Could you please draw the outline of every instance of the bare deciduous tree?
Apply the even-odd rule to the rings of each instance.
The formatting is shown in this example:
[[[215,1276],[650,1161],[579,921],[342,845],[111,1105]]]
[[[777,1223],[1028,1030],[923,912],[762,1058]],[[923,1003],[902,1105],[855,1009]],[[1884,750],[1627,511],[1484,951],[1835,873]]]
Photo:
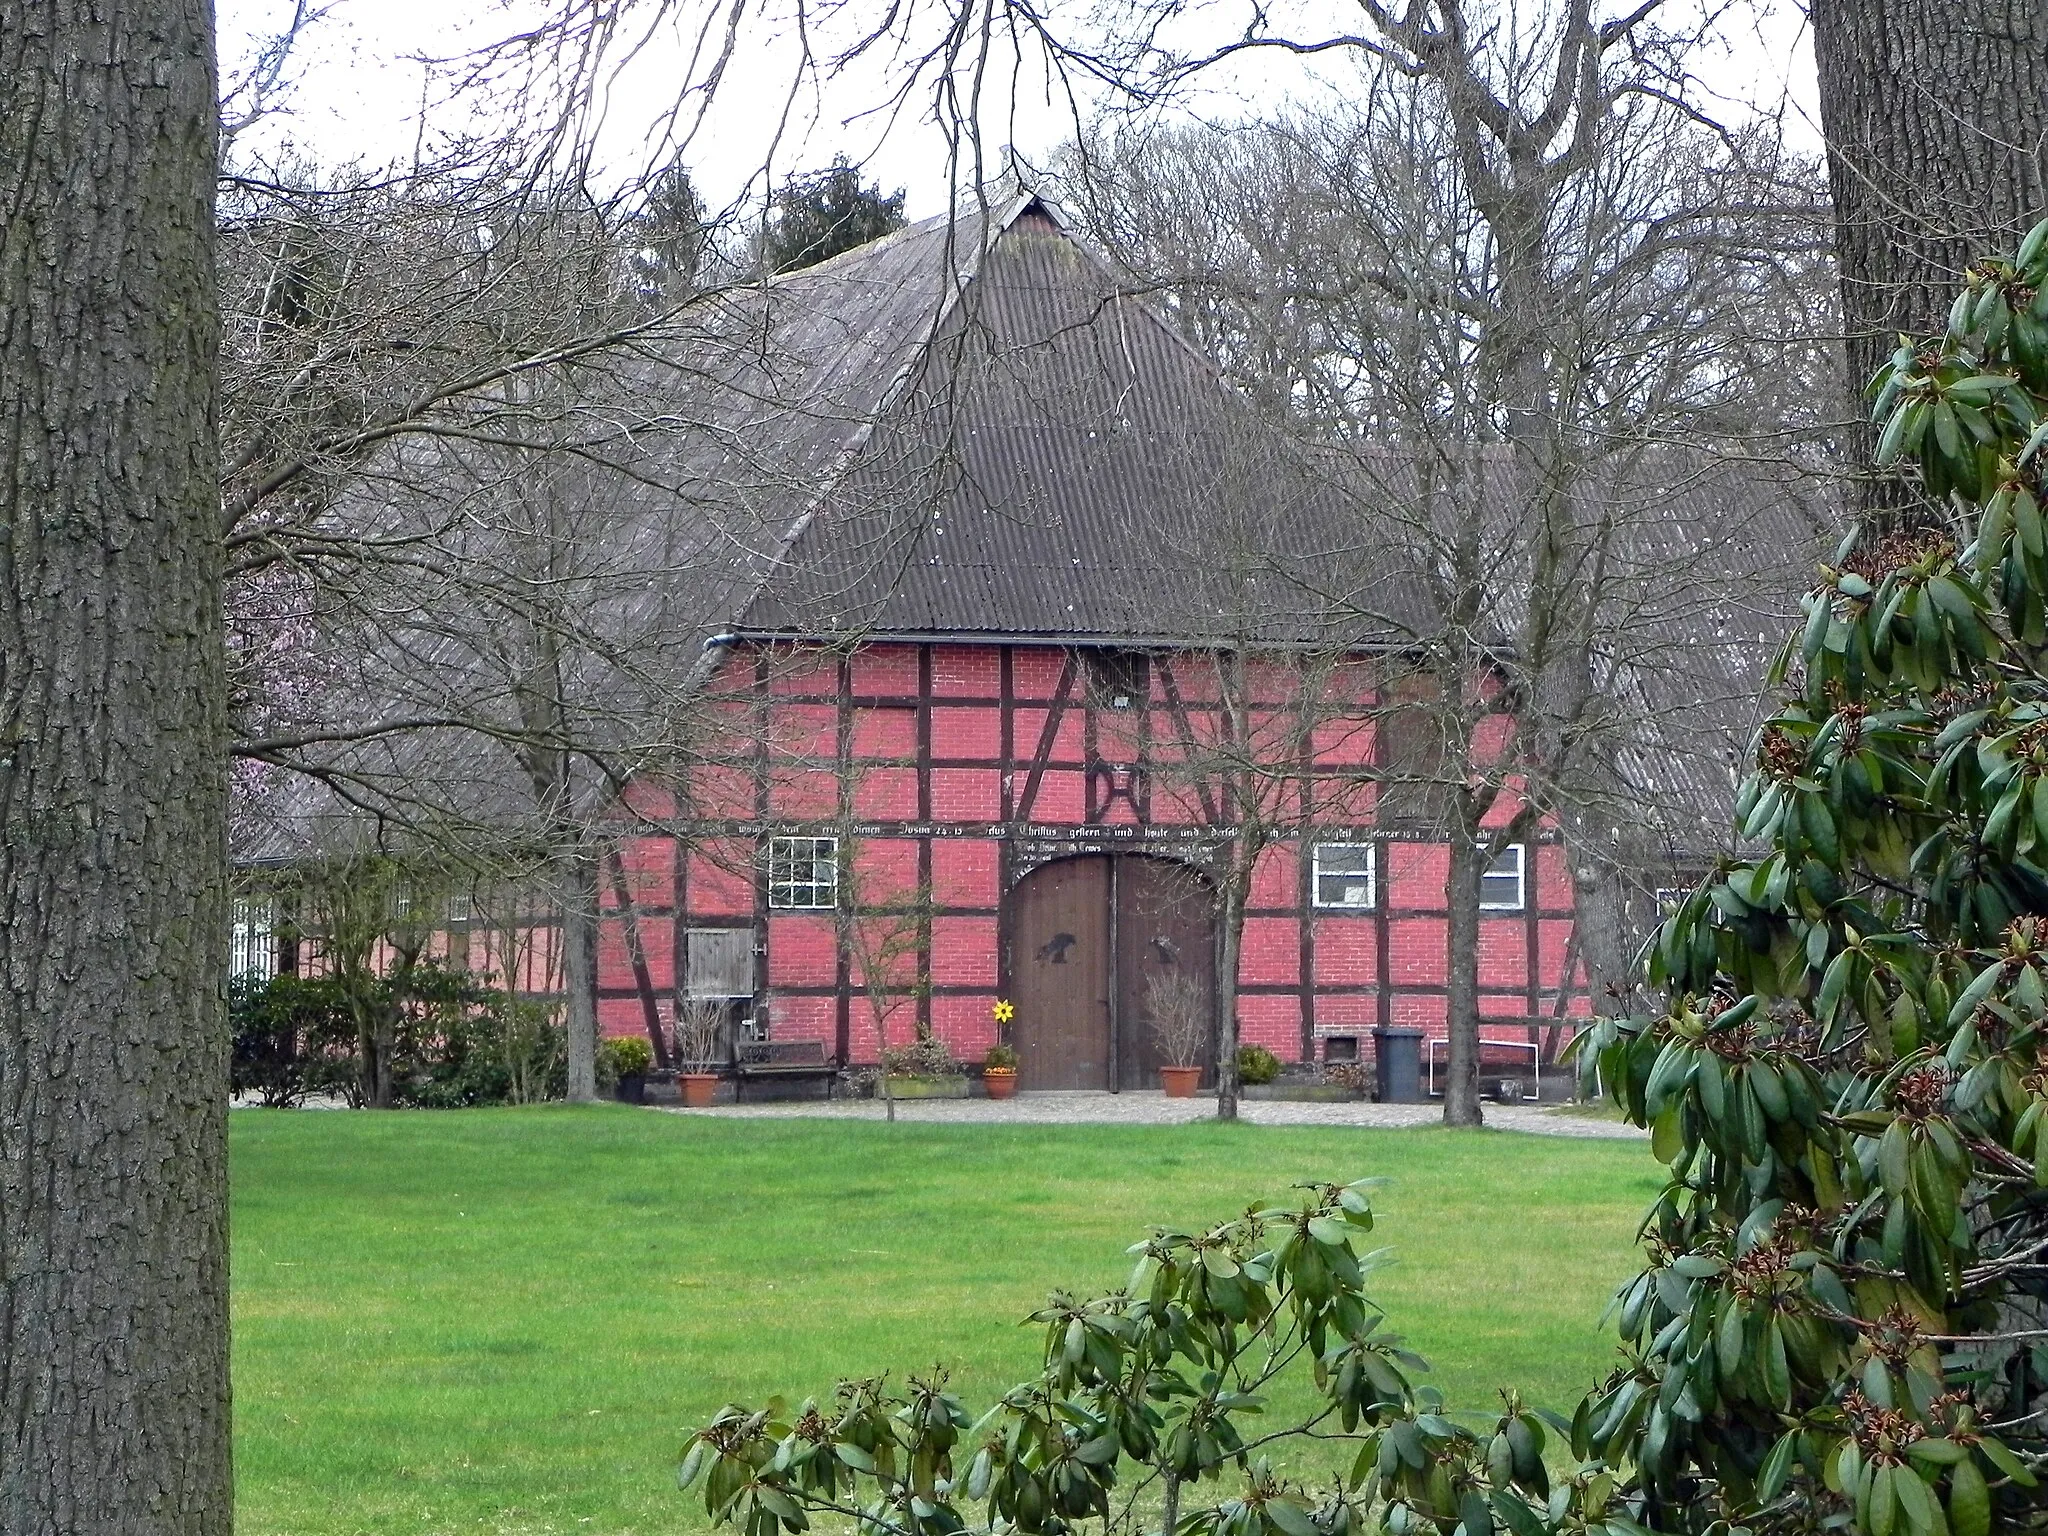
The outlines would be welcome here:
[[[1481,873],[1544,819],[1560,823],[1574,862],[1583,960],[1597,1000],[1626,987],[1631,957],[1623,878],[1643,862],[1643,812],[1666,786],[1629,781],[1649,695],[1684,701],[1687,728],[1717,758],[1744,721],[1748,677],[1721,664],[1730,645],[1759,651],[1811,535],[1774,495],[1731,495],[1728,471],[1671,447],[1706,443],[1724,460],[1781,459],[1787,434],[1816,424],[1756,402],[1748,370],[1771,341],[1758,313],[1783,317],[1806,366],[1827,366],[1810,305],[1823,226],[1813,176],[1762,139],[1722,131],[1687,101],[1686,40],[1653,32],[1650,7],[1605,23],[1582,3],[1534,21],[1447,1],[1392,9],[1368,3],[1363,33],[1319,40],[1257,34],[1218,55],[1153,64],[1184,76],[1251,47],[1347,49],[1361,58],[1359,102],[1351,111],[1266,125],[1245,150],[1198,138],[1194,152],[1244,169],[1210,196],[1181,190],[1166,201],[1205,209],[1244,190],[1244,214],[1184,247],[1214,260],[1145,273],[1144,257],[1175,245],[1197,217],[1133,240],[1147,191],[1217,185],[1150,141],[1095,140],[1070,174],[1099,231],[1223,354],[1271,416],[1298,430],[1357,501],[1353,555],[1373,547],[1391,581],[1423,592],[1422,622],[1371,592],[1319,591],[1405,638],[1407,680],[1389,676],[1389,699],[1427,736],[1381,774],[1423,780],[1430,817],[1449,844],[1450,1120],[1477,1120],[1477,946]]]
[[[878,843],[858,838],[851,823],[842,823],[838,844],[839,898],[836,927],[853,985],[860,988],[877,1054],[876,1094],[885,1100],[887,1121],[896,1119],[893,1077],[901,1071],[929,1070],[946,1052],[919,1017],[920,1004],[930,993],[931,924],[936,904],[931,888],[911,878],[894,880],[874,857]],[[912,1038],[903,1044],[891,1043],[899,1016],[908,1009]]]
[[[740,501],[747,481],[719,425],[755,409],[759,395],[712,372],[758,343],[758,327],[713,289],[683,283],[702,275],[702,224],[687,230],[675,171],[659,177],[646,207],[516,181],[518,159],[333,190],[263,183],[237,236],[230,381],[242,476],[229,489],[243,799],[255,837],[283,838],[282,857],[365,836],[437,841],[442,852],[494,868],[507,842],[521,845],[553,900],[569,1016],[570,1096],[594,1098],[595,970],[602,818],[635,774],[683,755],[698,643],[726,584],[769,542],[739,509],[692,500],[689,465],[705,456],[727,464],[726,491]]]

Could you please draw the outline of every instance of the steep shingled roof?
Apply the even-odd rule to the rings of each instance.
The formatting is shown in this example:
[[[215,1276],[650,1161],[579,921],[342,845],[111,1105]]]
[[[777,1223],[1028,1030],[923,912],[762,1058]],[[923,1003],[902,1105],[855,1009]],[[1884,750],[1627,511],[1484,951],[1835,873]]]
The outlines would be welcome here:
[[[1416,593],[1387,591],[1391,573],[1361,552],[1348,571],[1334,570],[1332,532],[1349,521],[1344,497],[1234,394],[1150,303],[1128,293],[1042,203],[1025,200],[1001,226],[981,265],[937,320],[930,346],[890,401],[843,477],[807,511],[784,553],[733,624],[738,634],[950,634],[1105,642],[1396,642],[1399,629],[1360,618],[1371,610],[1421,616]]]

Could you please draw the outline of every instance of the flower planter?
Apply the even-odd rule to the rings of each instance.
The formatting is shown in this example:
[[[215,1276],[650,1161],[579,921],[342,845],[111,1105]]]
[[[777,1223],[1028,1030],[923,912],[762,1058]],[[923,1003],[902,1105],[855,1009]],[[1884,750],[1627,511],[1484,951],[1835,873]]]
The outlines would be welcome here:
[[[1017,1084],[1017,1075],[1014,1069],[986,1068],[983,1073],[983,1081],[988,1097],[993,1100],[1007,1100],[1015,1095]]]
[[[691,1108],[707,1108],[713,1104],[718,1078],[714,1073],[679,1073],[678,1078],[683,1106]]]
[[[964,1075],[940,1076],[893,1075],[888,1079],[887,1095],[897,1100],[926,1099],[963,1099],[969,1096],[968,1078]],[[875,1096],[881,1097],[883,1090],[878,1083]]]
[[[1269,1084],[1242,1086],[1241,1097],[1251,1101],[1305,1102],[1353,1102],[1363,1097],[1362,1093],[1345,1084],[1330,1082],[1290,1082],[1283,1079]]]
[[[621,1073],[615,1082],[615,1093],[616,1101],[627,1104],[644,1105],[646,1101],[646,1079],[643,1073]]]
[[[1165,1096],[1169,1098],[1190,1098],[1194,1096],[1202,1074],[1202,1068],[1195,1066],[1161,1066],[1158,1071]]]

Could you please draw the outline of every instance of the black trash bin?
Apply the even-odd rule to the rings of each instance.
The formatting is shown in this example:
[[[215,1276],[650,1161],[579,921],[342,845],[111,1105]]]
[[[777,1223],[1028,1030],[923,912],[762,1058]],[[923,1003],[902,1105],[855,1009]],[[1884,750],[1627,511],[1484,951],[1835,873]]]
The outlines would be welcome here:
[[[1377,1100],[1383,1103],[1417,1103],[1422,1101],[1420,1058],[1424,1031],[1411,1028],[1377,1028],[1372,1031],[1375,1044]]]

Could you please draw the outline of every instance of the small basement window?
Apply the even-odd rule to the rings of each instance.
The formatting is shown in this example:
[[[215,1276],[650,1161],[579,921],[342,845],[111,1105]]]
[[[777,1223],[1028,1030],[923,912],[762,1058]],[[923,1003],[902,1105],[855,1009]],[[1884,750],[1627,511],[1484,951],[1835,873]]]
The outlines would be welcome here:
[[[779,836],[770,838],[768,873],[768,903],[771,909],[794,910],[833,910],[838,906],[838,839],[834,837]]]
[[[1375,877],[1376,869],[1375,850],[1372,844],[1321,843],[1315,846],[1313,853],[1313,904],[1316,908],[1370,910],[1376,903]]]
[[[1513,844],[1505,848],[1482,875],[1480,885],[1480,907],[1482,911],[1522,911],[1525,905],[1525,849],[1523,844]]]

